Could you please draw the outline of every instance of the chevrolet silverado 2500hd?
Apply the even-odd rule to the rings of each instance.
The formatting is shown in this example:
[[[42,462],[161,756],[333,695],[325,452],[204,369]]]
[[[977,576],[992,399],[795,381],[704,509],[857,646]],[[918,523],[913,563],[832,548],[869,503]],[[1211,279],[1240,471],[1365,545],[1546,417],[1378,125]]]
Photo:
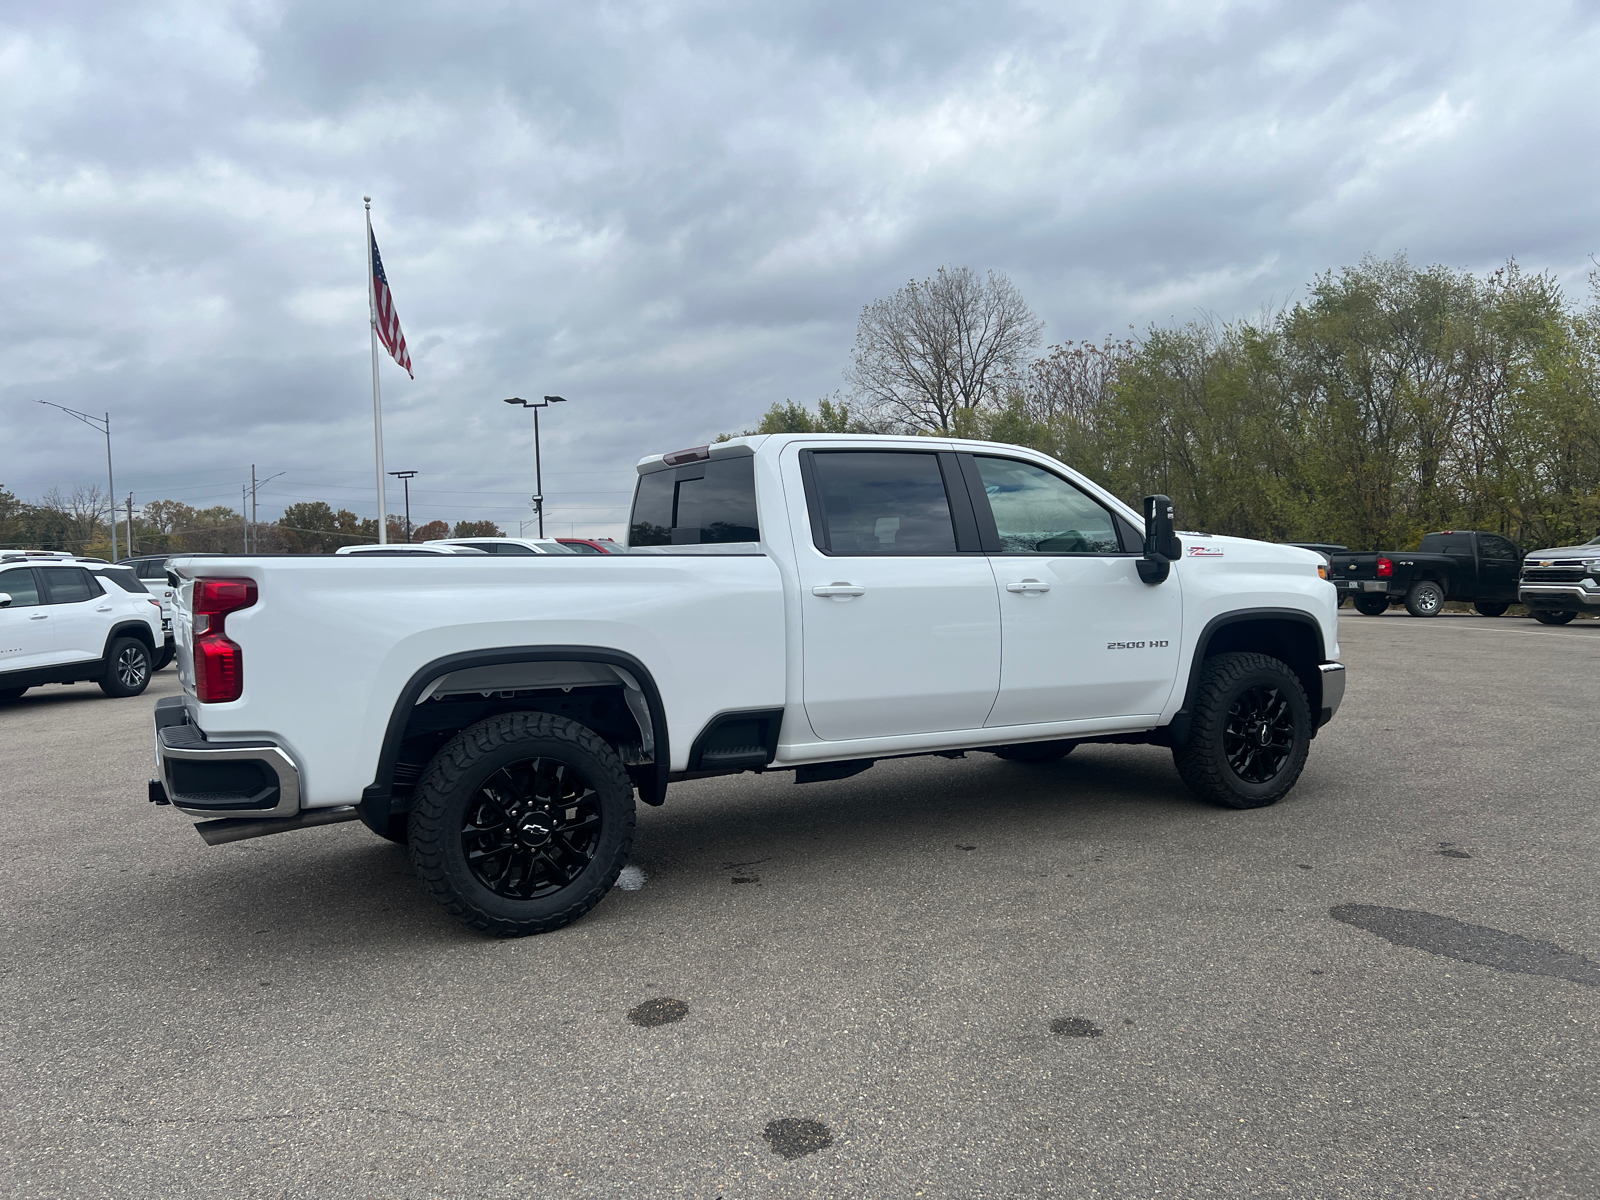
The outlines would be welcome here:
[[[640,463],[626,554],[439,558],[271,556],[174,562],[184,587],[178,658],[184,693],[158,703],[156,802],[178,806],[211,844],[350,818],[405,844],[424,883],[451,912],[488,933],[525,934],[554,929],[586,913],[614,883],[631,847],[635,797],[660,805],[672,780],[743,771],[794,770],[796,782],[845,778],[883,758],[987,750],[1023,764],[1055,761],[1084,741],[1168,745],[1184,781],[1205,800],[1242,809],[1274,803],[1295,784],[1317,729],[1337,711],[1345,683],[1336,640],[1336,594],[1312,551],[1228,537],[1175,533],[1166,497],[1148,497],[1142,515],[1062,464],[1025,448],[951,439],[769,434],[648,458]]]

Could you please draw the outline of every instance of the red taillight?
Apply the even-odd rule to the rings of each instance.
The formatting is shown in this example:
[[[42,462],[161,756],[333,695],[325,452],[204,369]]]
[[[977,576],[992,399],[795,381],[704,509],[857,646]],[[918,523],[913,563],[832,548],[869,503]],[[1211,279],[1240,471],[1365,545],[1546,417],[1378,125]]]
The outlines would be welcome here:
[[[1390,559],[1380,556],[1376,561],[1376,575],[1380,578],[1388,578],[1393,576],[1393,563]]]
[[[197,697],[203,703],[219,703],[237,700],[243,692],[242,653],[240,647],[225,636],[225,618],[228,613],[250,607],[256,603],[258,594],[255,582],[248,579],[202,579],[195,580],[190,606],[194,615],[194,663]]]

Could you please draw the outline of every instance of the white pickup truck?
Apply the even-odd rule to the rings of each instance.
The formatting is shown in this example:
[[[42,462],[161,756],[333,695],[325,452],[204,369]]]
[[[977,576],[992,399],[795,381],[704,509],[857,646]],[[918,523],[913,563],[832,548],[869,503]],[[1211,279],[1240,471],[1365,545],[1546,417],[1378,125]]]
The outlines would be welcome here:
[[[631,848],[635,797],[659,806],[671,781],[739,771],[793,770],[796,782],[846,778],[885,758],[986,750],[1023,763],[1053,762],[1084,741],[1171,746],[1181,778],[1204,800],[1244,809],[1274,803],[1296,783],[1315,732],[1337,711],[1345,684],[1336,641],[1336,592],[1315,552],[1235,538],[1173,532],[1170,502],[1150,496],[1142,515],[1050,457],[1020,447],[948,439],[820,435],[757,435],[641,461],[625,555],[466,557],[257,556],[173,561],[184,587],[178,661],[185,694],[160,701],[155,712],[159,773],[149,797],[188,813],[211,844],[353,818],[404,844],[426,885],[450,911],[484,932],[513,936],[556,929],[587,912],[615,882]]]

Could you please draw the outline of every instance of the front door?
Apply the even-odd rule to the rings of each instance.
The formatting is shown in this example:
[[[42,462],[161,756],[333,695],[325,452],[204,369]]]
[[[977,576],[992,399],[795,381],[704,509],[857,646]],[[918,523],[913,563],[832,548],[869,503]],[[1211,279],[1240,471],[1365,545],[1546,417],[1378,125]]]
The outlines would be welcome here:
[[[965,527],[973,520],[953,455],[927,451],[807,450],[800,455],[811,527],[797,542],[803,639],[803,688],[805,711],[815,735],[829,741],[983,728],[999,687],[1001,647],[999,610],[993,571]],[[966,506],[962,549],[958,548],[952,503]]]
[[[991,560],[999,587],[1004,649],[999,696],[987,723],[991,727],[1159,714],[1169,697],[1176,677],[1181,636],[1181,593],[1176,571],[1159,585],[1145,585],[1136,574],[1141,547],[1127,545],[1110,511],[1078,486],[1037,464],[996,456],[974,458],[995,526],[985,532],[999,544]]]
[[[42,601],[34,571],[30,567],[22,566],[0,571],[0,592],[9,595],[11,603],[0,609],[0,690],[6,687],[2,673],[44,666],[52,662],[53,640],[51,611]]]
[[[1479,577],[1478,598],[1490,601],[1515,601],[1519,589],[1522,556],[1517,546],[1506,538],[1486,533],[1479,535]]]

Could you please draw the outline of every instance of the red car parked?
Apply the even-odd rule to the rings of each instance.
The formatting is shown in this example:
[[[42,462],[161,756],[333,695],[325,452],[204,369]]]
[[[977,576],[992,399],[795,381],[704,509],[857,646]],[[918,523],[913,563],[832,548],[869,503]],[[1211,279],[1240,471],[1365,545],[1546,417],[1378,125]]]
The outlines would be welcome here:
[[[614,554],[622,552],[622,548],[612,539],[555,538],[556,541],[571,548],[575,553],[584,554]]]

